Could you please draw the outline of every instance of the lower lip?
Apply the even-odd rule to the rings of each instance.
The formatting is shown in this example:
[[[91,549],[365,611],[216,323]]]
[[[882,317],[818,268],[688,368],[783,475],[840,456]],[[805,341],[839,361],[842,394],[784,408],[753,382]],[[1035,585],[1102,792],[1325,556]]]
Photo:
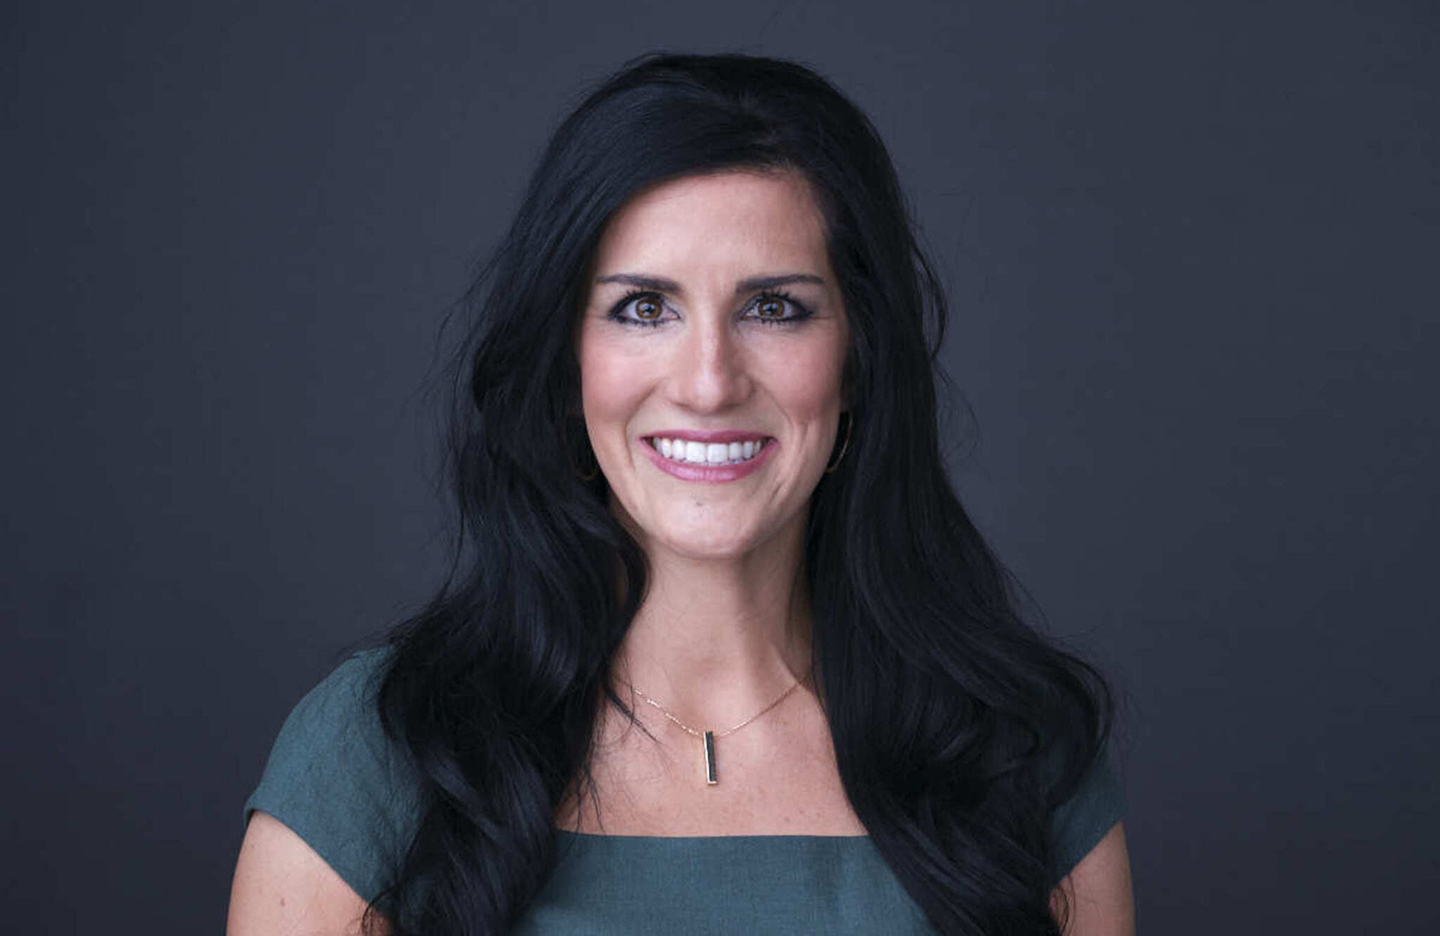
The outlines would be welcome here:
[[[658,469],[682,480],[711,483],[720,483],[738,480],[757,470],[770,456],[777,444],[774,439],[767,440],[759,453],[747,461],[734,464],[713,466],[679,462],[666,458],[643,438],[639,443]]]

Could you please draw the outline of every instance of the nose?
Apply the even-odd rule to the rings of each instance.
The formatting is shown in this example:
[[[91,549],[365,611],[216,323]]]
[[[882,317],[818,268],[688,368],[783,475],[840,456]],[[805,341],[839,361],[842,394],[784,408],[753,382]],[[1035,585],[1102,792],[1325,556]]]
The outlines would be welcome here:
[[[753,388],[746,364],[744,349],[727,316],[701,316],[699,321],[692,321],[677,352],[671,377],[675,401],[696,412],[718,412],[743,401]]]

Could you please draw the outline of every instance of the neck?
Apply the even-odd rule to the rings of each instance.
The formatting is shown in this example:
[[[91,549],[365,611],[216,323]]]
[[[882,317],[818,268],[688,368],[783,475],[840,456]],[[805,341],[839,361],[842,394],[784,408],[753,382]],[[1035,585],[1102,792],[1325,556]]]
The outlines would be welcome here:
[[[690,724],[712,726],[747,718],[810,671],[810,620],[802,557],[803,525],[796,528],[744,555],[719,559],[697,559],[646,546],[650,564],[647,594],[617,654],[616,673]]]

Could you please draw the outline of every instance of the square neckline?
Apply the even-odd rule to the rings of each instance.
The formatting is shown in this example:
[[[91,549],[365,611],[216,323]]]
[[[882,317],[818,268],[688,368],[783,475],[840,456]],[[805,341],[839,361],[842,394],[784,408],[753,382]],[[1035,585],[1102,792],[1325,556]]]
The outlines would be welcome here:
[[[816,840],[827,841],[871,841],[870,834],[838,834],[834,835],[765,833],[753,834],[748,833],[731,835],[640,835],[582,832],[556,828],[557,835],[586,840],[606,840],[620,842],[650,842],[661,841],[690,842],[705,842],[718,840],[795,841],[799,840],[808,841]]]

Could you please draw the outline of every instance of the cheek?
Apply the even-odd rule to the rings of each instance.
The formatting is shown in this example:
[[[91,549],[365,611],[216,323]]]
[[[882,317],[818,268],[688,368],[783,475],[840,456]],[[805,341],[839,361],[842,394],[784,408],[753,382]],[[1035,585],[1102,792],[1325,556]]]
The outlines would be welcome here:
[[[593,444],[603,445],[605,438],[615,431],[621,431],[644,395],[642,376],[634,361],[625,356],[606,349],[601,342],[586,341],[581,344],[579,359],[581,382],[581,398],[583,413]]]
[[[789,349],[786,354],[778,355],[770,362],[771,384],[782,404],[797,418],[826,416],[837,413],[843,408],[842,392],[843,350],[838,344],[827,343],[819,346],[799,349]]]

